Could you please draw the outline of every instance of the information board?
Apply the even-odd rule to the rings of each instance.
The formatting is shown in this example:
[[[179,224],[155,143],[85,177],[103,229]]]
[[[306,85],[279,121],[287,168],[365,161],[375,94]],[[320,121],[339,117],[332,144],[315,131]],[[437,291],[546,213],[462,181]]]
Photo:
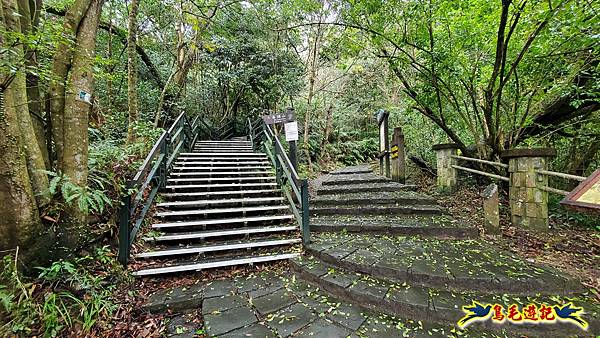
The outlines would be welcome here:
[[[285,131],[286,141],[297,141],[298,139],[298,126],[297,121],[293,121],[284,124]]]
[[[584,181],[582,182],[561,201],[562,204],[576,208],[581,211],[591,211],[600,212],[600,169],[598,169]]]

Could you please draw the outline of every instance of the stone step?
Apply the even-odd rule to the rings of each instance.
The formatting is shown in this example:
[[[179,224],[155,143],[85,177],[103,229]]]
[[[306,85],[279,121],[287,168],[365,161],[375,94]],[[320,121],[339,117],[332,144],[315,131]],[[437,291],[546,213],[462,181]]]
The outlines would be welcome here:
[[[208,177],[227,177],[231,176],[235,177],[240,176],[258,176],[273,175],[273,171],[196,171],[190,171],[186,172],[171,172],[168,178],[193,177],[199,176],[203,177],[207,176]]]
[[[157,212],[154,216],[164,218],[181,217],[185,217],[203,215],[209,215],[240,214],[253,213],[260,212],[265,213],[272,212],[285,211],[289,211],[289,205],[276,205],[274,206],[263,206],[249,207],[227,208],[222,208],[199,210],[187,210],[173,211]]]
[[[298,230],[298,226],[276,226],[254,227],[250,227],[227,229],[223,230],[190,232],[165,234],[154,237],[145,237],[144,240],[150,242],[186,241],[187,240],[196,240],[219,237],[227,237],[243,235],[269,234],[274,233],[286,232]]]
[[[351,166],[335,170],[329,173],[332,175],[337,175],[356,174],[361,174],[372,173],[372,171],[369,167],[369,166],[365,164],[366,165]]]
[[[202,171],[208,172],[223,171],[236,171],[241,172],[257,170],[270,170],[273,168],[269,165],[257,166],[222,166],[218,167],[210,166],[191,166],[187,164],[183,166],[174,166],[172,169],[171,174],[179,172],[193,171],[197,172]]]
[[[181,201],[158,203],[156,206],[160,208],[180,209],[197,208],[207,207],[226,206],[236,205],[237,206],[244,206],[260,204],[261,205],[280,204],[285,201],[283,197],[261,197],[257,198],[240,198],[226,199],[208,200],[206,199],[198,200]]]
[[[231,157],[232,153],[230,152],[218,153],[210,152],[212,153],[207,153],[191,152],[193,153],[183,152],[185,153],[180,153],[179,157]],[[240,159],[241,158],[252,157],[267,157],[266,153],[259,153],[256,152],[252,153],[243,153],[239,154]]]
[[[139,276],[145,276],[166,274],[180,272],[191,272],[209,269],[228,267],[242,265],[262,263],[286,260],[299,256],[299,253],[288,253],[284,254],[275,254],[260,256],[249,256],[232,258],[209,261],[203,261],[199,262],[168,266],[155,267],[134,271],[132,275]]]
[[[442,214],[442,210],[438,206],[416,205],[403,206],[389,205],[378,205],[374,206],[362,205],[345,205],[343,200],[340,202],[341,206],[318,206],[310,208],[311,215],[438,215]]]
[[[289,239],[267,240],[252,241],[250,240],[244,242],[238,241],[232,243],[187,247],[182,248],[180,247],[169,248],[162,250],[151,251],[140,253],[135,255],[136,258],[146,258],[169,257],[184,255],[199,254],[227,251],[249,249],[267,247],[291,245],[301,242],[301,238],[293,238]]]
[[[322,185],[326,186],[341,185],[345,185],[349,183],[356,184],[362,184],[379,183],[392,182],[391,180],[385,177],[372,174],[339,174],[337,175],[329,175],[322,181]]]
[[[356,184],[351,183],[344,185],[327,186],[323,186],[317,189],[317,196],[336,194],[347,194],[363,192],[396,192],[402,190],[409,190],[417,188],[413,185],[408,185],[402,184],[395,182],[388,182],[384,183]]]
[[[157,229],[167,229],[188,228],[200,226],[228,225],[233,224],[238,224],[261,223],[290,221],[295,217],[292,215],[271,215],[267,216],[261,216],[245,217],[221,219],[196,220],[192,221],[173,222],[152,224],[152,228]]]
[[[270,162],[266,160],[262,161],[243,161],[239,162],[235,161],[195,161],[197,160],[183,161],[177,160],[174,164],[177,166],[205,166],[209,167],[217,165],[218,166],[270,166]]]
[[[170,185],[166,186],[166,190],[187,190],[191,189],[196,190],[203,190],[214,191],[229,190],[258,189],[266,189],[270,188],[272,189],[277,187],[277,182],[269,182],[267,183],[249,183],[215,184],[195,185],[197,184],[177,185]]]
[[[227,177],[189,178],[171,178],[167,179],[167,184],[189,184],[200,183],[223,182],[256,182],[275,181],[277,177],[273,176],[258,176],[248,177],[234,176],[232,177]]]
[[[506,295],[474,292],[468,293],[458,293],[441,289],[417,285],[406,282],[400,283],[391,280],[374,277],[328,264],[312,257],[299,257],[291,260],[290,264],[293,272],[300,278],[329,293],[346,301],[367,309],[377,310],[388,314],[418,321],[423,321],[447,324],[456,324],[458,320],[465,316],[462,307],[471,305],[473,300],[483,304],[504,304],[505,310],[512,304],[518,304],[524,306],[531,304],[565,304],[572,301],[567,297],[560,298],[555,296],[534,296],[525,298]],[[548,336],[548,335],[581,334],[581,329],[569,323],[554,323],[550,325],[540,325],[536,323],[527,322],[517,325],[499,325],[488,321],[471,324],[470,328],[493,330],[509,330],[514,333]],[[585,318],[594,329],[600,328],[600,308],[591,304],[588,300],[572,302],[577,306],[583,306],[586,312]]]
[[[374,206],[385,205],[396,205],[400,206],[413,205],[437,205],[436,200],[425,195],[410,191],[403,191],[399,192],[390,192],[386,193],[376,192],[354,193],[344,194],[332,194],[321,196],[311,199],[312,205],[317,206],[346,205],[370,205]]]
[[[225,196],[239,196],[243,198],[249,196],[267,196],[280,195],[281,190],[277,189],[258,189],[256,190],[244,190],[222,191],[200,192],[188,192],[166,193],[161,194],[162,197],[166,199],[175,199],[179,200],[190,199],[196,199],[199,197],[203,197],[204,199],[221,198]]]
[[[482,241],[441,240],[433,239],[407,238],[401,237],[397,238],[358,234],[329,233],[311,235],[311,242],[306,248],[306,252],[327,263],[356,272],[370,275],[374,277],[438,288],[460,291],[476,291],[494,293],[564,295],[583,291],[579,281],[562,276],[558,271],[534,265],[530,262],[515,258],[513,254],[495,249]]]
[[[359,215],[354,216],[350,215],[330,216],[316,216],[311,218],[311,231],[320,232],[338,232],[343,231],[353,233],[391,235],[418,236],[439,238],[472,239],[478,238],[478,229],[460,222],[455,221],[446,216],[419,216]]]

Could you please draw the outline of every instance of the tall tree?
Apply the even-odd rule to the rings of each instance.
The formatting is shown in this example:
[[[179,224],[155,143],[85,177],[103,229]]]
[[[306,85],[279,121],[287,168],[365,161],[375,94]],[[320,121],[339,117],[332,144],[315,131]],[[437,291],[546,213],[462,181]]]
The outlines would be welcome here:
[[[137,39],[137,16],[139,3],[138,0],[131,0],[129,12],[127,47],[128,65],[128,105],[129,109],[127,141],[130,143],[135,140],[135,133],[134,126],[138,119],[138,108],[137,85],[137,55],[136,51]]]

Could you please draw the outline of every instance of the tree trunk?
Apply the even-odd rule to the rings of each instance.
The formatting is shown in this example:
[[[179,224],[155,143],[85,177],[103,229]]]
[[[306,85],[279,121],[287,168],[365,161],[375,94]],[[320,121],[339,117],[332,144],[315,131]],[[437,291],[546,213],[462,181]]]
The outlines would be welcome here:
[[[28,105],[26,78],[23,69],[18,69],[12,82],[6,90],[7,97],[10,98],[5,104],[6,109],[15,110],[26,160],[27,164],[27,168],[38,206],[45,206],[50,200],[48,193],[48,179],[47,174],[43,171],[46,170],[44,161],[29,112]],[[21,33],[21,24],[18,16],[7,13],[19,13],[18,4],[13,0],[3,0],[5,25],[7,30],[16,33]],[[19,61],[24,60],[23,48],[22,45],[17,45],[11,48]]]
[[[45,124],[42,107],[42,103],[39,86],[39,76],[29,71],[26,75],[27,92],[29,112],[34,130],[44,163],[46,169],[50,169],[49,155],[44,130]],[[33,3],[36,7],[32,13],[29,0],[18,0],[21,28],[22,34],[32,34],[36,32],[39,19],[39,10],[37,7],[38,4]],[[31,69],[35,69],[39,68],[37,60],[37,54],[35,49],[25,45],[24,53],[27,67]]]
[[[127,142],[132,144],[135,140],[135,132],[134,127],[138,119],[138,108],[137,85],[137,59],[136,50],[137,24],[138,0],[132,0],[129,13],[128,34],[127,46],[128,62],[128,104],[129,110],[128,125]]]
[[[50,243],[51,239],[44,235],[44,231],[40,220],[36,203],[28,172],[17,121],[16,113],[10,92],[0,92],[0,151],[2,155],[2,161],[0,161],[0,256],[17,247],[25,248],[19,258],[28,265],[38,266],[43,265],[43,254],[48,250],[41,250]]]
[[[313,101],[315,85],[317,73],[320,43],[321,29],[321,24],[317,25],[317,26],[313,43],[307,60],[307,64],[309,68],[309,76],[308,80],[309,84],[307,99],[307,107],[304,124],[303,143],[303,147],[308,166],[308,171],[312,172],[312,164],[309,147],[310,117],[313,110]],[[319,24],[321,19],[319,17]]]
[[[325,146],[328,144],[329,140],[330,133],[332,128],[333,118],[333,104],[330,104],[326,112],[326,122],[320,149],[321,149],[321,158],[326,154],[325,150]]]
[[[76,0],[72,7],[68,10],[64,18],[63,27],[63,33],[65,39],[61,39],[56,48],[55,55],[53,59],[52,72],[54,78],[49,87],[50,95],[50,113],[52,132],[56,156],[56,165],[57,171],[62,172],[63,158],[63,136],[64,123],[63,118],[65,106],[65,86],[68,73],[70,67],[74,49],[71,43],[66,43],[67,39],[75,41],[76,34],[81,21],[89,7],[92,0]]]
[[[80,99],[79,93],[82,91],[93,95],[93,66],[97,32],[103,0],[92,0],[85,16],[82,20],[77,33],[76,48],[73,58],[70,76],[66,93],[64,114],[63,145],[64,149],[62,166],[63,172],[73,184],[83,187],[87,186],[88,170],[88,124],[91,104]],[[75,205],[67,207],[66,217],[60,230],[64,232],[60,234],[61,243],[64,247],[75,249],[80,247],[87,231],[87,215]]]

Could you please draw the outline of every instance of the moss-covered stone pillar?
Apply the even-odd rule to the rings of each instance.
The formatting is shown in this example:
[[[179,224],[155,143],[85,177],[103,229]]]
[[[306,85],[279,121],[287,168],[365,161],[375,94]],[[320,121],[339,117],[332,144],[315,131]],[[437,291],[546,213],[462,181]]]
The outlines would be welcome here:
[[[538,148],[534,149],[514,149],[508,150],[502,153],[502,157],[509,160],[509,172],[510,176],[509,189],[509,202],[511,210],[511,220],[513,225],[520,226],[526,229],[540,231],[548,231],[549,227],[548,218],[548,193],[538,188],[548,184],[548,177],[537,173],[536,170],[547,170],[547,159],[556,155],[556,150],[547,148]]]
[[[440,191],[451,192],[456,188],[457,182],[457,170],[451,166],[458,164],[457,163],[456,159],[451,156],[457,155],[458,145],[453,143],[446,144],[438,144],[433,146],[432,149],[436,152],[437,162],[437,186]]]

